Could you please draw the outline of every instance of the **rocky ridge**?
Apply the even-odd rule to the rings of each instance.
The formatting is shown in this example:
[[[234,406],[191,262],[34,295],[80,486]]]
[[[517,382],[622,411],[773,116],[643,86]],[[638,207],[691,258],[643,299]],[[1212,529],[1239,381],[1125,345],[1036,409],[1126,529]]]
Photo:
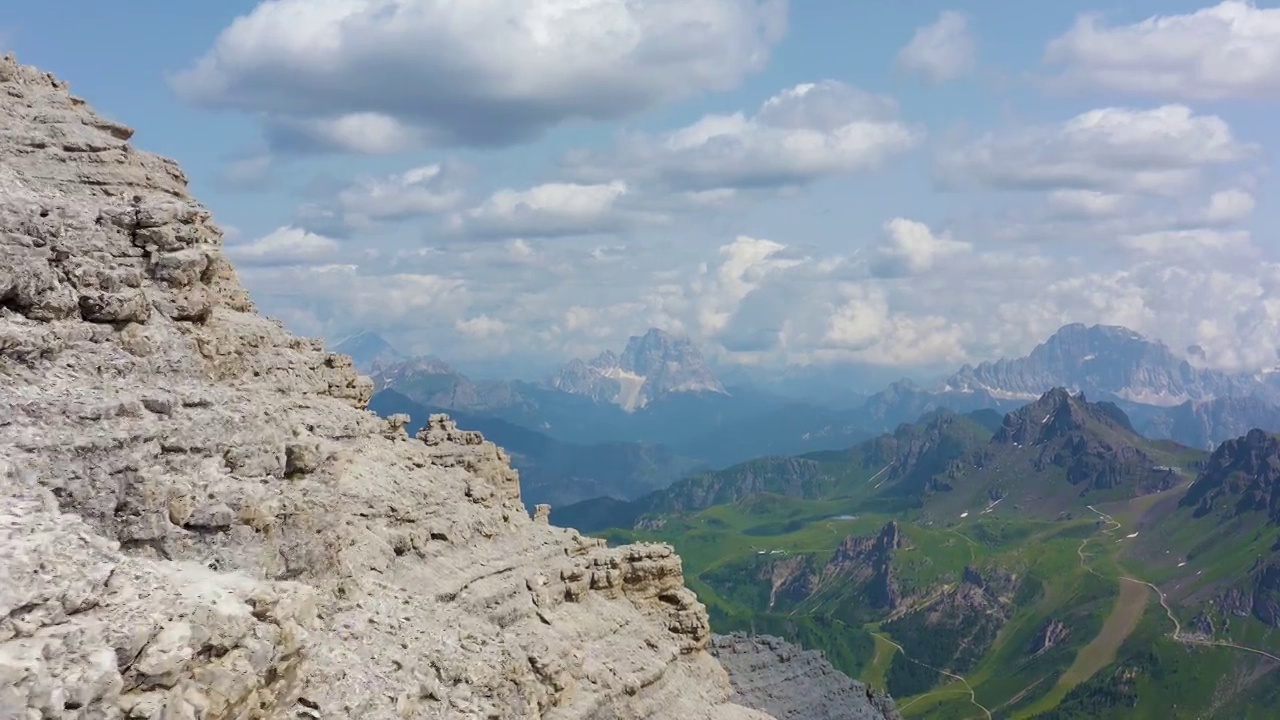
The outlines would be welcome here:
[[[767,718],[728,701],[728,676],[709,653],[706,610],[683,585],[680,559],[665,545],[615,547],[545,524],[546,508],[530,518],[504,451],[437,415],[414,440],[403,432],[404,417],[382,420],[363,410],[372,389],[345,358],[258,315],[221,249],[221,231],[189,193],[177,164],[131,146],[132,129],[96,115],[57,78],[6,57],[0,65],[0,518],[0,717],[130,718]]]

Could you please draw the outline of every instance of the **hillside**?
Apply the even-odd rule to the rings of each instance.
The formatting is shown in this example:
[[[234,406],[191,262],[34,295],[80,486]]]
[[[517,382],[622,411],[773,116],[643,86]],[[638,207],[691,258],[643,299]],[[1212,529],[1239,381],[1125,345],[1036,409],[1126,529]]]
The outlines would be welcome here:
[[[612,542],[661,539],[682,552],[690,583],[707,603],[714,630],[766,632],[823,652],[840,671],[893,695],[904,717],[1159,718],[1174,716],[1263,718],[1280,692],[1280,564],[1273,560],[1280,545],[1280,439],[1258,430],[1224,443],[1211,455],[1166,441],[1143,438],[1115,403],[1093,402],[1058,387],[995,422],[989,413],[962,416],[942,410],[849,450],[759,461],[683,481],[638,503],[597,508],[627,522],[599,531]]]
[[[612,547],[530,518],[503,450],[439,416],[415,437],[364,409],[372,389],[346,356],[333,354],[258,314],[221,249],[221,232],[187,190],[186,177],[174,162],[133,148],[130,128],[97,115],[55,77],[8,58],[0,61],[0,320],[0,619],[0,715],[7,717],[298,718],[459,718],[674,717],[765,720],[766,715],[731,703],[728,676],[706,649],[710,636],[705,608],[684,585],[681,559],[666,545]]]
[[[1093,403],[1059,388],[1044,394],[1039,400],[1005,415],[996,430],[990,410],[961,415],[942,409],[846,450],[759,458],[718,471],[695,474],[628,504],[589,501],[557,509],[554,521],[590,531],[647,522],[667,514],[693,512],[716,505],[737,503],[761,493],[814,501],[841,500],[882,511],[915,509],[931,520],[966,514],[1012,511],[1024,516],[1051,519],[1063,513],[1079,515],[1089,503],[1146,495],[1176,486],[1198,454],[1168,441],[1151,441],[1138,434],[1123,412],[1112,403]]]
[[[1002,503],[1023,515],[1050,519],[1061,513],[1080,513],[1088,504],[1145,495],[1168,490],[1178,485],[1194,452],[1172,443],[1148,440],[1137,433],[1127,416],[1112,403],[1091,403],[1082,395],[1072,395],[1063,388],[1054,388],[1034,402],[1006,415],[1002,425],[985,447],[971,451],[933,479],[930,513],[972,511]]]
[[[962,453],[985,442],[990,436],[985,416],[970,417],[940,410],[915,424],[904,424],[895,431],[845,450],[816,452],[795,456],[770,456],[744,462],[722,470],[695,474],[627,504],[595,499],[557,509],[552,521],[589,532],[609,527],[629,527],[646,515],[657,517],[672,513],[691,512],[721,504],[732,504],[762,493],[818,501],[880,495],[897,504],[913,500],[910,488],[924,484]],[[892,491],[878,491],[887,483]]]

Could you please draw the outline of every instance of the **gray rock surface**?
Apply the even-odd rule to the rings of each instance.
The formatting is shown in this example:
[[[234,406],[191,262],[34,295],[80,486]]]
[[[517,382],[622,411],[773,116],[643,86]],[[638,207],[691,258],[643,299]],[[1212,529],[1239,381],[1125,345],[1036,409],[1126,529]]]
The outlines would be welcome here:
[[[0,716],[7,718],[599,718],[763,719],[768,716],[728,703],[728,676],[709,653],[706,610],[684,586],[679,558],[665,545],[613,547],[530,518],[504,451],[438,415],[415,439],[363,409],[372,387],[345,358],[258,315],[221,249],[221,232],[190,195],[177,164],[133,148],[130,128],[97,116],[57,78],[8,58],[0,59],[0,466]]]
[[[891,699],[848,677],[834,668],[819,651],[805,650],[774,636],[748,636],[742,633],[713,636],[711,650],[728,672],[734,687],[734,699],[741,703],[764,710],[780,720],[894,720],[900,717]]]

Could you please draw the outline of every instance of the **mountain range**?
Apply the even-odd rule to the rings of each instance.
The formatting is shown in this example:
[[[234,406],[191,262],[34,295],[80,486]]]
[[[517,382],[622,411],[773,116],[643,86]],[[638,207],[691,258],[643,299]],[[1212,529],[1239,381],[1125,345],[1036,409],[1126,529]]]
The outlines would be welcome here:
[[[824,394],[806,384],[806,400],[751,385],[726,385],[691,341],[656,329],[631,337],[620,352],[606,351],[589,360],[571,360],[543,382],[472,379],[437,357],[407,357],[374,333],[360,333],[340,344],[373,379],[378,393],[392,391],[401,396],[374,401],[374,406],[416,404],[411,415],[420,424],[430,412],[448,412],[490,429],[499,444],[521,444],[521,434],[533,431],[558,444],[554,460],[532,454],[517,455],[515,465],[531,479],[543,475],[531,493],[534,500],[556,504],[579,501],[595,488],[616,499],[633,499],[694,469],[724,467],[755,457],[842,449],[942,408],[962,414],[986,408],[1001,415],[1056,387],[1116,404],[1144,437],[1169,439],[1206,450],[1253,427],[1280,429],[1280,373],[1245,374],[1198,367],[1160,342],[1119,326],[1068,324],[1023,357],[967,365],[929,386],[903,379],[864,399],[838,386],[838,374],[810,375],[832,385]],[[637,463],[603,461],[603,446]],[[573,466],[559,481],[543,473]],[[575,451],[595,460],[567,461]]]

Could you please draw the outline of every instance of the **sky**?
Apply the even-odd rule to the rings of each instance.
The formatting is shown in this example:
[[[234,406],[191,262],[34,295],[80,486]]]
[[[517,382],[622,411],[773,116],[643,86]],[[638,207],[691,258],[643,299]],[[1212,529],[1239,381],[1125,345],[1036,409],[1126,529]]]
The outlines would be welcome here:
[[[1197,364],[1246,372],[1276,367],[1280,336],[1280,200],[1272,177],[1280,134],[1280,3],[1068,0],[1053,3],[793,0],[228,0],[204,3],[130,0],[127,11],[93,0],[12,3],[0,20],[0,49],[57,74],[101,113],[137,128],[134,145],[177,159],[225,232],[225,246],[259,307],[295,332],[336,341],[362,329],[378,332],[408,353],[437,355],[474,372],[532,375],[571,357],[589,357],[653,326],[692,337],[716,363],[771,373],[784,366],[921,373],[1027,352],[1066,322],[1119,324],[1166,342]]]

